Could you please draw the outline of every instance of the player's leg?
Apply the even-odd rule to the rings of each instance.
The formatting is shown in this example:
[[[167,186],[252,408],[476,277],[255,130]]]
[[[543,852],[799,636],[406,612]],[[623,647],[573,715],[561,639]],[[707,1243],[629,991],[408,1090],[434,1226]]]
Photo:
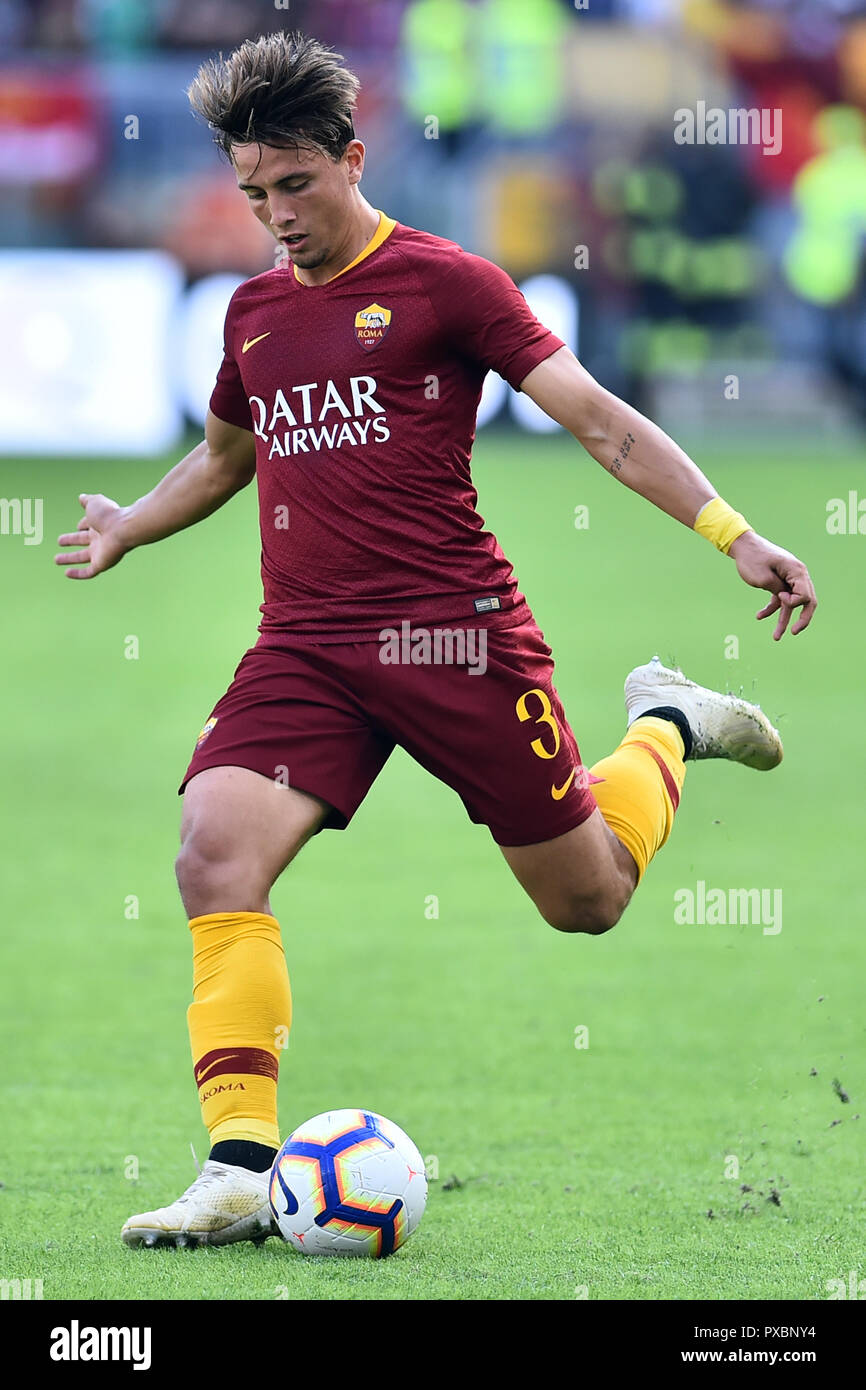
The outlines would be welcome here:
[[[428,665],[390,663],[379,668],[378,679],[367,695],[370,709],[420,764],[459,793],[472,820],[488,826],[519,880],[548,922],[565,931],[601,932],[621,915],[637,880],[637,867],[628,850],[606,825],[591,794],[577,746],[552,683],[553,664],[549,647],[532,620],[507,629],[448,629],[465,639],[451,648],[476,655],[474,666],[454,661]]]
[[[217,912],[270,913],[269,892],[278,877],[333,809],[326,801],[243,767],[217,766],[201,770],[185,786],[181,827],[181,849],[176,861],[178,887],[189,919]]]
[[[657,658],[629,674],[625,686],[628,729],[616,751],[592,767],[585,778],[598,808],[585,823],[553,840],[529,846],[502,847],[505,858],[547,922],[562,930],[598,934],[615,925],[651,860],[670,836],[689,758],[726,758],[763,771],[776,766],[782,755],[780,736],[759,709],[741,698],[700,687],[677,671],[664,668]]]
[[[340,657],[351,669],[353,649],[315,648],[292,651],[260,644],[245,656],[226,695],[220,700],[202,732],[183,784],[184,802],[177,880],[190,921],[193,949],[193,1000],[188,1016],[194,1070],[205,1123],[211,1137],[211,1160],[264,1170],[280,1143],[276,1105],[278,1064],[287,1045],[291,1018],[290,987],[279,924],[271,913],[269,895],[272,885],[309,838],[325,825],[346,826],[393,747],[374,732],[347,685]]]
[[[484,661],[462,671],[457,665],[423,666],[386,665],[368,696],[369,707],[415,759],[458,792],[473,820],[487,825],[514,872],[547,922],[563,931],[601,934],[618,921],[649,862],[670,835],[683,784],[687,757],[725,757],[757,767],[773,767],[782,755],[778,735],[760,711],[746,702],[701,688],[655,661],[631,673],[626,686],[629,727],[617,750],[590,769],[585,768],[553,682],[552,652],[532,619],[509,629],[490,628],[465,648],[483,649]]]
[[[269,893],[277,878],[332,811],[331,805],[314,795],[288,787],[245,767],[222,766],[205,769],[187,782],[176,876],[188,915],[193,947],[193,1002],[187,1011],[191,1050],[204,1123],[211,1137],[210,1159],[264,1171],[280,1143],[277,1116],[277,1084],[280,1055],[287,1045],[291,1022],[291,992],[279,923],[270,911]]]
[[[183,784],[184,805],[177,878],[190,921],[193,950],[193,1000],[188,1013],[193,1068],[212,1149],[199,1179],[171,1206],[130,1218],[122,1233],[127,1244],[220,1243],[264,1238],[271,1230],[267,1199],[268,1172],[280,1142],[277,1114],[278,1070],[291,1027],[291,993],[279,924],[271,913],[269,895],[273,883],[306,842],[322,825],[345,826],[394,746],[370,726],[335,669],[336,651],[299,654],[260,646],[248,653],[201,735]]]
[[[279,924],[270,911],[269,894],[273,884],[310,836],[320,828],[332,808],[317,796],[286,786],[245,767],[223,766],[203,769],[185,785],[181,851],[177,860],[178,885],[188,914],[193,947],[193,1002],[187,1010],[191,1047],[203,1121],[210,1134],[212,1160],[264,1170],[280,1143],[277,1116],[278,1063],[291,1027],[291,993]]]
[[[526,846],[500,846],[506,861],[546,922],[560,931],[600,934],[614,925],[622,915],[638,882],[638,867],[631,854],[606,823],[600,811],[596,810],[584,822],[554,839]]]
[[[506,860],[544,918],[552,926],[566,932],[604,933],[618,922],[649,863],[670,835],[685,777],[686,739],[691,745],[691,734],[680,711],[670,708],[636,720],[614,752],[588,770],[578,763],[575,775],[596,802],[596,808],[585,822],[555,839],[532,845],[501,847]]]
[[[327,802],[240,766],[205,768],[186,784],[177,879],[188,915],[193,944],[193,1001],[188,1011],[190,1042],[203,1119],[212,1140],[209,1157],[200,1175],[180,1200],[165,1208],[131,1217],[122,1230],[123,1240],[129,1245],[225,1243],[247,1238],[264,1239],[270,1231],[266,1178],[280,1141],[277,1120],[277,1086],[280,1051],[286,1046],[291,1024],[291,992],[279,925],[270,912],[269,892],[276,879],[332,810]]]

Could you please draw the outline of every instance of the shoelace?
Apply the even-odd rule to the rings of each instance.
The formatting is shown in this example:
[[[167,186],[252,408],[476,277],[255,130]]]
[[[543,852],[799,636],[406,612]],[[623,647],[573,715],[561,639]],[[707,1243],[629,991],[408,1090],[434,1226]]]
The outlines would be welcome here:
[[[204,1168],[199,1168],[199,1174],[184,1194],[180,1198],[176,1199],[179,1204],[188,1201],[192,1196],[217,1180],[226,1176],[226,1169],[221,1165],[207,1159]]]

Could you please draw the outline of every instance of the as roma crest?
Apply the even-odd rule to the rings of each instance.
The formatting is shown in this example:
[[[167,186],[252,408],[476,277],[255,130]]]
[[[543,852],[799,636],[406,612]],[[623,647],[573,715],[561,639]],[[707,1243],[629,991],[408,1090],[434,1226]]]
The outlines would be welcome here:
[[[204,725],[199,735],[195,746],[197,751],[203,745],[218,722],[218,717],[211,717]]]
[[[390,309],[384,308],[376,302],[356,314],[354,323],[355,335],[358,342],[366,350],[372,350],[382,341],[390,325],[392,314]]]

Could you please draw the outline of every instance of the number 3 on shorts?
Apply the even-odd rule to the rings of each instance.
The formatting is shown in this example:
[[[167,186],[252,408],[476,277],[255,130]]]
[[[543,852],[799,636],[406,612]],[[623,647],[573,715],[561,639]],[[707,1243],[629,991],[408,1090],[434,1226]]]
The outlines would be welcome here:
[[[550,700],[546,693],[539,688],[533,688],[521,695],[515,705],[518,718],[523,723],[533,717],[527,705],[529,698],[535,696],[539,703],[541,711],[533,721],[536,725],[545,724],[552,730],[554,747],[551,751],[546,748],[541,738],[533,739],[530,746],[537,756],[544,759],[554,759],[560,750],[560,736],[559,727],[552,710]]]

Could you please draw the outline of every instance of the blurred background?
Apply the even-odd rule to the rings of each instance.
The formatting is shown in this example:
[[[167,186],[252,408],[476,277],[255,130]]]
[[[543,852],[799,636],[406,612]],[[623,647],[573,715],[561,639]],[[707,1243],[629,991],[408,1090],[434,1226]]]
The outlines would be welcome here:
[[[201,421],[220,356],[222,318],[234,285],[273,263],[273,244],[254,221],[206,130],[190,111],[185,91],[201,60],[250,36],[281,27],[303,29],[343,52],[363,83],[355,129],[369,147],[364,193],[398,220],[449,237],[506,267],[541,317],[571,343],[594,375],[673,431],[858,431],[866,418],[866,0],[289,0],[0,0],[0,320],[0,449],[7,453],[147,453],[175,447]],[[701,112],[765,111],[779,146],[702,142]],[[550,427],[541,414],[491,376],[479,419],[526,430]],[[679,143],[677,112],[697,112],[691,143]]]

